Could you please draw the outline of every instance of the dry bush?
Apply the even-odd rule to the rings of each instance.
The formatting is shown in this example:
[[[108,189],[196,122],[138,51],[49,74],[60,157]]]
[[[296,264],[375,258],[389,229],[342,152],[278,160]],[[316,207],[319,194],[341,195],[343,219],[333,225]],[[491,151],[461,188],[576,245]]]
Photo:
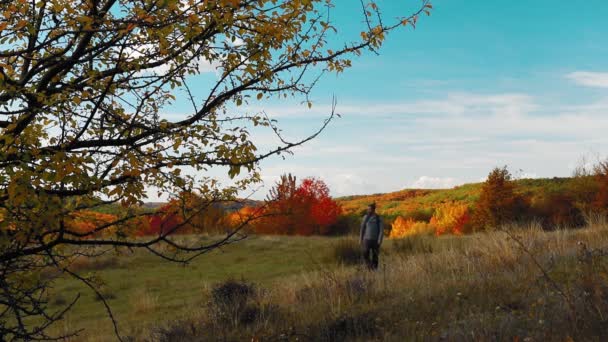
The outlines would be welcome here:
[[[256,289],[254,285],[243,280],[239,281],[230,279],[224,282],[216,284],[211,291],[211,301],[209,304],[209,311],[213,320],[216,325],[236,327],[251,323],[256,320],[259,313],[259,307],[252,302],[256,294]]]

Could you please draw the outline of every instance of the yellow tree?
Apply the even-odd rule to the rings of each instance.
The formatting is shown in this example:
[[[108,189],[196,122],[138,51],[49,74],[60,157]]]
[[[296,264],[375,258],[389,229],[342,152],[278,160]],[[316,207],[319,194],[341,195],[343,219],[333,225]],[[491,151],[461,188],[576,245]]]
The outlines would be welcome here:
[[[336,43],[336,29],[329,20],[332,0],[17,0],[0,2],[0,174],[0,336],[6,340],[47,339],[47,328],[69,309],[49,312],[44,294],[52,279],[38,277],[37,270],[51,266],[86,283],[109,307],[90,279],[71,270],[69,262],[72,255],[88,254],[91,247],[124,247],[145,249],[167,259],[182,262],[238,238],[235,231],[215,243],[204,245],[183,245],[166,234],[140,239],[130,238],[131,222],[141,222],[132,208],[145,198],[146,189],[157,188],[162,193],[180,194],[197,191],[202,199],[200,211],[219,201],[231,200],[238,191],[259,180],[257,162],[271,155],[280,154],[317,136],[317,131],[302,141],[287,142],[273,150],[259,151],[250,132],[254,126],[267,126],[279,135],[275,123],[241,108],[248,103],[274,97],[300,96],[306,101],[316,79],[309,72],[341,72],[351,65],[350,58],[366,50],[378,50],[389,31],[407,25],[415,25],[418,16],[430,8],[429,0],[424,0],[418,10],[390,22],[381,18],[379,7],[373,2],[363,1],[361,39]],[[103,203],[120,203],[126,210],[113,221],[96,227],[93,231],[75,231],[65,222],[75,212],[92,209]],[[212,167],[224,167],[229,177],[237,177],[234,186],[220,188],[218,180],[210,176],[193,178],[180,170],[188,166],[203,174]],[[174,120],[162,114],[181,92],[192,105],[190,114]],[[205,88],[191,88],[192,80],[206,65],[215,67],[217,78]],[[167,244],[181,254],[161,254],[158,244]],[[330,112],[320,131],[334,115]]]
[[[430,221],[431,225],[435,226],[436,230],[436,235],[440,235],[448,233],[451,233],[459,235],[465,232],[464,229],[470,218],[469,209],[467,205],[462,203],[445,203],[437,207]]]
[[[392,227],[389,236],[391,238],[401,238],[412,234],[412,228],[416,222],[411,218],[406,219],[402,216],[398,216],[392,224]]]

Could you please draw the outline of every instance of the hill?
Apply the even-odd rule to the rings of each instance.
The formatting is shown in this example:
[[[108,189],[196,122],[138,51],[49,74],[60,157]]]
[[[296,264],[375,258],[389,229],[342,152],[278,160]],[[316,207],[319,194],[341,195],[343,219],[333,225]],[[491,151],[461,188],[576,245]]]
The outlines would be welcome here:
[[[347,196],[336,199],[343,207],[345,214],[354,215],[360,215],[369,203],[375,202],[379,213],[390,217],[399,215],[408,216],[416,214],[421,215],[430,214],[440,204],[450,202],[462,203],[472,206],[479,197],[483,183],[472,183],[454,187],[450,189],[406,189],[394,192],[381,194]],[[537,198],[546,194],[566,191],[575,183],[575,178],[555,178],[524,179],[516,180],[517,187],[516,192],[523,194],[530,198]]]

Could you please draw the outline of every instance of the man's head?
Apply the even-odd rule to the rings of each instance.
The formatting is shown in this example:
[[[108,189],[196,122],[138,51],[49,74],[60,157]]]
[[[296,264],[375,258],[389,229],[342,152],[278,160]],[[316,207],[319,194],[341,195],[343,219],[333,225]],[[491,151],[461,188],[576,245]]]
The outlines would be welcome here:
[[[370,215],[375,213],[376,205],[375,203],[370,203],[367,208],[367,213],[370,214]]]

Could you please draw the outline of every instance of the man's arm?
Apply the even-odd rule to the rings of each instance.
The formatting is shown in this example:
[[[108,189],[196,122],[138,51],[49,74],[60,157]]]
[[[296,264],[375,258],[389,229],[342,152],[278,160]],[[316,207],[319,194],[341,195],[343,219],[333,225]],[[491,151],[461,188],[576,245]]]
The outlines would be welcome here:
[[[378,216],[379,224],[378,223],[379,228],[378,237],[377,242],[378,240],[378,245],[380,245],[382,243],[383,239],[384,226],[383,219],[380,218],[380,216]]]
[[[366,227],[367,220],[367,216],[368,215],[364,216],[361,223],[360,232],[360,242],[364,241],[363,240],[364,235]]]

